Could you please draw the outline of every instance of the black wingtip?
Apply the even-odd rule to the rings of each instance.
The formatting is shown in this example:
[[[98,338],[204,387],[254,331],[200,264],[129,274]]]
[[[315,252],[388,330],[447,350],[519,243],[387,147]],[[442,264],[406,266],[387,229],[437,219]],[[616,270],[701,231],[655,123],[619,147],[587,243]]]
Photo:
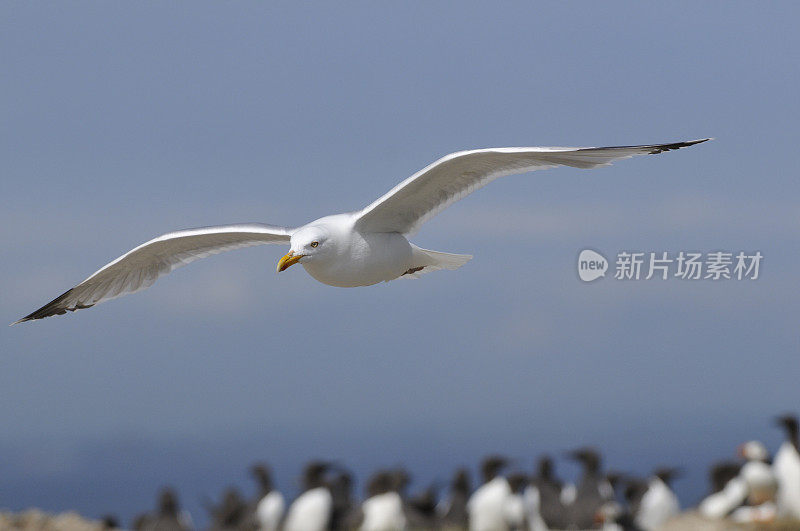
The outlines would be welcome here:
[[[91,305],[80,305],[76,308],[66,308],[60,305],[61,302],[68,297],[73,290],[70,289],[47,304],[28,315],[9,325],[10,327],[20,323],[28,321],[41,319],[56,315],[62,315],[69,311],[91,307]]]
[[[656,154],[661,153],[667,151],[675,150],[713,140],[710,136],[709,138],[699,139],[668,144],[657,145],[653,146],[653,150],[648,153],[650,154]]]
[[[21,323],[37,319],[45,317],[36,317],[33,315],[41,310],[41,309],[35,312],[28,315],[10,324],[9,326],[13,326]]]

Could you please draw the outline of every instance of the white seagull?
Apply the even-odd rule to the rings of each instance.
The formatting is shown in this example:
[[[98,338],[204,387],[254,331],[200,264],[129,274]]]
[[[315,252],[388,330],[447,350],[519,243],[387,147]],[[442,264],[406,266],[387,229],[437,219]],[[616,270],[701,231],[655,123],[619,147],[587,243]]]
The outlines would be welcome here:
[[[436,161],[405,180],[362,210],[324,217],[297,228],[290,228],[256,223],[216,226],[171,232],[148,241],[107,264],[78,285],[13,324],[83,309],[108,300],[149,287],[159,277],[195,260],[224,251],[262,244],[290,244],[290,251],[276,265],[279,272],[299,262],[313,278],[328,285],[344,287],[366,286],[406,276],[413,277],[440,269],[456,269],[472,258],[468,255],[457,255],[422,249],[410,243],[407,238],[418,230],[422,224],[450,205],[499,177],[561,166],[589,169],[608,165],[615,160],[679,149],[709,140],[709,138],[675,143],[631,146],[577,148],[567,147],[519,147],[482,149],[452,153]]]

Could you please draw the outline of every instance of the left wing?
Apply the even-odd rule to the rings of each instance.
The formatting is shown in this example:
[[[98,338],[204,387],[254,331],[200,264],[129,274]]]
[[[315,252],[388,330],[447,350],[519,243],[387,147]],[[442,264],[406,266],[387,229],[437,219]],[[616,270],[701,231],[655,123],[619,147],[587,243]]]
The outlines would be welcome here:
[[[415,233],[422,224],[450,205],[499,177],[559,166],[569,166],[586,169],[609,165],[614,160],[678,149],[707,141],[703,139],[667,144],[590,148],[540,147],[496,148],[457,152],[443,157],[405,180],[357,214],[356,227],[371,232],[396,232],[407,234]]]
[[[101,302],[144,289],[153,284],[157,278],[193,261],[228,250],[263,244],[289,242],[291,232],[288,228],[254,223],[183,230],[162,235],[139,246],[106,265],[79,284],[39,309],[12,324],[38,319],[90,307]]]

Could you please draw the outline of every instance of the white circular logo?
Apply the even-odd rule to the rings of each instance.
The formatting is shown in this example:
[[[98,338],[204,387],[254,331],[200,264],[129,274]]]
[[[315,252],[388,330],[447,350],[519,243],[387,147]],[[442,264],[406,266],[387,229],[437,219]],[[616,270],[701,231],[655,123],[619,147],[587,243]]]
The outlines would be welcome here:
[[[608,268],[608,262],[605,257],[595,251],[589,249],[585,249],[580,252],[578,259],[578,274],[581,280],[586,282],[590,282],[604,276]]]

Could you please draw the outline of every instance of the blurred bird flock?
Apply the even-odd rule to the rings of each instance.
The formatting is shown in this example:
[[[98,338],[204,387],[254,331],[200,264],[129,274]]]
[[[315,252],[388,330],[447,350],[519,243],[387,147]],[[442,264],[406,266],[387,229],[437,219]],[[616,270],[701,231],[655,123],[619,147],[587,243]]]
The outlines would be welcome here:
[[[797,416],[789,414],[776,418],[776,424],[785,432],[785,439],[773,457],[763,443],[756,440],[743,442],[729,458],[712,464],[708,471],[709,493],[696,507],[682,511],[671,480],[682,472],[679,463],[655,469],[648,478],[605,469],[597,448],[585,447],[565,453],[565,458],[579,462],[583,474],[575,484],[559,480],[552,457],[540,455],[532,473],[523,470],[522,462],[495,454],[482,459],[476,482],[468,468],[456,469],[448,485],[433,484],[410,493],[411,474],[402,467],[377,470],[366,481],[362,499],[354,494],[355,478],[344,464],[333,461],[312,460],[305,465],[300,478],[301,493],[291,502],[274,486],[270,469],[265,463],[254,464],[249,471],[256,484],[255,495],[244,496],[235,488],[227,488],[218,500],[204,499],[203,504],[210,520],[209,531],[305,531],[348,530],[381,531],[408,530],[543,531],[554,529],[653,530],[800,529],[800,439]],[[50,517],[36,510],[18,514],[0,513],[0,529],[30,529],[71,531],[128,528],[140,531],[187,531],[195,528],[193,516],[181,508],[177,491],[165,486],[158,495],[155,510],[138,514],[128,527],[111,513],[99,522],[86,521],[73,513]]]

